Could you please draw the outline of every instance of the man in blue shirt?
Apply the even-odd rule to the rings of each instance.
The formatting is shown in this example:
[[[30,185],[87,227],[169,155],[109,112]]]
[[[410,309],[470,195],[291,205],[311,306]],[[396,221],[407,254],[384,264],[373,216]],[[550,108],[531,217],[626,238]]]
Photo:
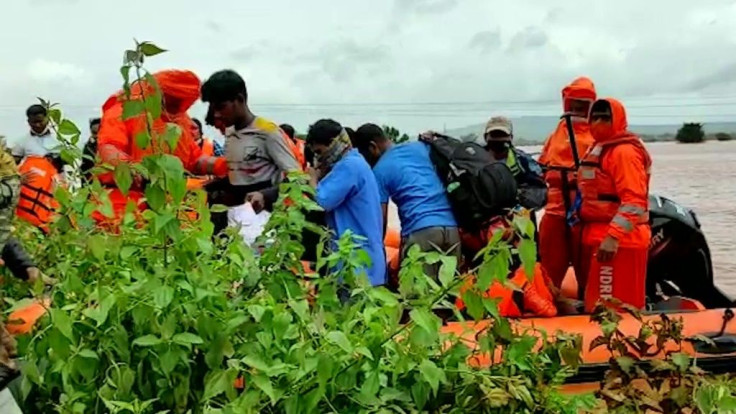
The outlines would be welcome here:
[[[318,121],[310,127],[306,140],[316,159],[316,169],[312,170],[312,180],[316,187],[316,201],[326,212],[326,219],[328,226],[338,238],[348,230],[364,239],[358,241],[371,258],[371,264],[366,271],[371,284],[375,286],[386,284],[386,263],[382,232],[382,222],[378,187],[370,167],[362,156],[352,146],[347,133],[339,123],[327,119]]]
[[[460,259],[461,251],[460,240],[457,226],[445,189],[436,172],[430,157],[430,148],[422,142],[411,142],[395,146],[378,125],[366,124],[356,130],[353,140],[354,144],[373,168],[380,194],[383,213],[384,229],[387,221],[387,205],[390,198],[397,206],[401,225],[402,244],[401,249],[402,260],[411,246],[418,245],[422,251],[438,250],[444,254],[455,256]],[[427,266],[425,270],[428,275],[436,277],[439,270],[439,265]]]

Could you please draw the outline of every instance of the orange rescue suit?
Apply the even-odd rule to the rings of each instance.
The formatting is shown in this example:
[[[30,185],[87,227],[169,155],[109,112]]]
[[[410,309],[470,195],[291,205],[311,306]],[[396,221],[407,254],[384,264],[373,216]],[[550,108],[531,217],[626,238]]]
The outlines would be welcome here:
[[[145,115],[140,115],[123,121],[123,112],[125,93],[121,91],[111,96],[103,106],[103,113],[98,138],[98,154],[101,162],[113,165],[120,162],[135,163],[139,162],[146,156],[154,153],[154,148],[160,146],[180,159],[187,170],[196,175],[209,175],[226,176],[228,172],[226,159],[202,155],[201,149],[194,140],[191,129],[192,121],[186,112],[199,99],[200,81],[193,72],[178,70],[164,70],[153,75],[162,93],[164,100],[180,104],[175,113],[163,111],[162,116],[153,120],[151,127],[156,135],[164,134],[168,123],[173,123],[180,128],[181,134],[176,148],[172,151],[163,143],[151,142],[144,150],[136,142],[136,136],[145,131],[147,127]],[[115,186],[113,173],[106,173],[99,176],[100,182],[113,188],[110,195],[116,215],[121,215],[129,199],[137,204],[142,197],[141,188],[132,188],[126,198]],[[131,84],[131,100],[142,100],[144,96],[151,96],[155,91],[154,87],[145,81]],[[144,208],[139,204],[139,209]]]
[[[645,301],[647,256],[651,237],[648,203],[651,158],[640,138],[628,131],[625,109],[618,100],[604,99],[610,104],[612,116],[611,128],[598,131],[596,124],[592,128],[595,144],[583,158],[578,173],[578,182],[581,196],[580,217],[583,228],[583,243],[589,255],[590,265],[585,295],[585,306],[588,311],[592,310],[599,298],[614,298],[643,309]],[[595,255],[601,242],[609,235],[618,241],[618,250],[612,261],[604,263],[597,262]]]
[[[539,160],[546,170],[544,177],[548,187],[547,202],[539,230],[539,245],[541,262],[555,286],[559,288],[571,263],[576,271],[576,276],[580,285],[585,284],[579,256],[581,252],[580,241],[580,228],[576,226],[571,228],[567,225],[566,214],[574,200],[577,188],[575,162],[565,120],[561,120],[556,129],[545,141]],[[562,90],[563,108],[566,113],[571,111],[572,100],[586,101],[592,104],[596,98],[595,86],[591,80],[580,76]],[[583,156],[593,143],[587,118],[573,118],[573,129],[578,156]]]
[[[527,315],[542,317],[555,317],[557,313],[553,296],[548,286],[549,281],[542,266],[537,262],[531,281],[527,276],[522,265],[514,273],[509,282],[514,285],[517,290],[505,286],[497,281],[493,282],[484,296],[488,298],[500,299],[498,305],[499,315],[506,317],[521,317]],[[461,294],[471,287],[474,282],[474,277],[470,277],[461,288]],[[456,300],[456,305],[460,311],[466,307],[460,295]]]
[[[33,178],[28,182],[22,184],[20,190],[20,196],[15,215],[46,232],[55,210],[59,207],[58,203],[54,198],[54,192],[57,185],[60,181],[59,173],[52,163],[46,158],[42,156],[27,156],[19,167],[19,174],[33,173]]]

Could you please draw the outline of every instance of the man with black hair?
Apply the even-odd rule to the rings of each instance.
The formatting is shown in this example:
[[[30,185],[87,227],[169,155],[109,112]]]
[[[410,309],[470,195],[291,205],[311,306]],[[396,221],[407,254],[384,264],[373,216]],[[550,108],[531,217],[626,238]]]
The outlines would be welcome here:
[[[45,156],[52,154],[57,156],[60,152],[60,144],[50,127],[47,111],[45,107],[38,104],[30,106],[26,111],[27,121],[29,128],[29,134],[18,140],[12,148],[11,152],[16,161],[19,162],[25,157],[30,155]]]
[[[461,253],[460,239],[457,225],[444,186],[436,172],[430,157],[430,150],[428,145],[422,142],[412,142],[398,145],[394,145],[384,132],[382,128],[374,124],[364,124],[354,134],[353,141],[358,149],[373,167],[380,194],[383,216],[384,230],[387,223],[387,211],[389,198],[397,205],[401,226],[401,257],[403,258],[411,246],[416,245],[423,251],[439,250],[443,254],[452,255],[460,259]],[[424,271],[435,278],[439,270],[439,265],[428,265]]]
[[[386,263],[381,228],[382,224],[378,186],[369,166],[357,150],[353,149],[347,133],[340,124],[333,120],[323,119],[310,126],[306,142],[316,156],[316,169],[310,170],[313,184],[316,188],[316,201],[326,212],[326,220],[330,229],[334,231],[336,239],[348,231],[363,239],[357,241],[370,257],[371,261],[370,266],[367,270],[367,275],[372,285],[377,286],[386,284]]]
[[[245,201],[249,201],[256,212],[269,207],[278,197],[278,186],[287,172],[300,170],[300,165],[297,160],[295,145],[276,124],[252,113],[248,105],[248,95],[244,80],[233,70],[223,70],[215,73],[203,84],[201,90],[202,100],[210,104],[213,124],[220,123],[227,128],[226,133],[225,155],[229,170],[229,181],[233,187],[231,193],[233,205],[241,204]]]
[[[83,175],[89,180],[91,177],[90,172],[96,162],[96,158],[98,143],[98,134],[101,122],[101,118],[92,118],[89,123],[90,136],[83,150],[83,157],[80,169]]]

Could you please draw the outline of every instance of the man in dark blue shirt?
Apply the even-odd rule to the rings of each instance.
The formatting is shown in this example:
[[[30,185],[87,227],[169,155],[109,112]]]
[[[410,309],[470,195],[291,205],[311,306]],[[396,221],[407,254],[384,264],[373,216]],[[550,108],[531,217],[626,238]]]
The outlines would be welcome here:
[[[380,194],[385,227],[387,220],[387,205],[390,198],[397,206],[401,225],[402,244],[401,249],[402,259],[411,246],[418,245],[422,251],[438,250],[442,253],[460,258],[461,248],[457,225],[445,189],[436,172],[430,157],[430,148],[422,142],[412,142],[394,145],[381,128],[373,124],[365,124],[356,131],[352,141],[373,168]],[[425,269],[430,276],[436,277],[438,272],[438,264]]]
[[[386,262],[383,241],[379,192],[374,175],[366,161],[352,146],[347,133],[340,124],[332,120],[320,120],[310,127],[306,141],[315,156],[316,169],[312,170],[312,180],[316,187],[316,201],[326,212],[326,219],[328,226],[338,238],[348,231],[362,238],[359,242],[361,246],[368,254],[371,260],[370,266],[366,271],[371,284],[375,286],[386,284]]]

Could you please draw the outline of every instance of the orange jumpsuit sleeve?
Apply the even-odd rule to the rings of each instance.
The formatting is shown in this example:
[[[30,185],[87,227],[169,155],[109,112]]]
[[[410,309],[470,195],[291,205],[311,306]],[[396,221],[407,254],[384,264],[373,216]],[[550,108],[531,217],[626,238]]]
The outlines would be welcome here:
[[[648,195],[649,179],[645,162],[645,156],[639,148],[633,145],[619,145],[606,154],[602,166],[613,178],[617,195],[620,200],[620,206],[609,226],[608,234],[618,240],[630,233],[647,213],[648,209]]]
[[[103,115],[98,136],[98,153],[102,162],[114,165],[121,161],[125,162],[130,161],[131,157],[129,153],[131,137],[125,123],[122,119],[122,105],[118,104],[107,110]]]

